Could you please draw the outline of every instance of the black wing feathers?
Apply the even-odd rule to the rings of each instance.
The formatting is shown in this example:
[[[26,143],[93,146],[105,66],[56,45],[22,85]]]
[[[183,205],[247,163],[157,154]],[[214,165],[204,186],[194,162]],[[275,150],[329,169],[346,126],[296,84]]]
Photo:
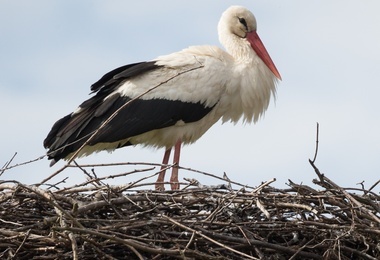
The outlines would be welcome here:
[[[143,62],[126,65],[115,69],[107,73],[100,79],[91,86],[91,90],[92,92],[96,92],[107,86],[113,86],[114,83],[120,83],[121,80],[143,74],[144,73],[151,70],[159,68],[161,66],[156,65],[154,60],[149,62]]]
[[[106,74],[98,81],[92,85],[91,90],[97,93],[92,97],[84,102],[80,106],[80,112],[68,115],[57,121],[44,141],[45,148],[49,148],[48,155],[49,159],[56,161],[66,157],[80,148],[97,129],[117,110],[131,100],[130,98],[116,93],[110,94],[115,90],[127,79],[147,72],[159,68],[154,62],[142,62],[123,66],[112,71]],[[156,129],[164,128],[175,124],[181,120],[186,123],[200,120],[204,116],[211,111],[213,107],[207,107],[200,103],[194,103],[161,99],[154,99],[148,100],[138,99],[132,101],[126,106],[106,125],[100,130],[87,145],[94,145],[98,143],[110,143],[119,141]]]
[[[212,107],[206,107],[199,103],[194,103],[161,99],[143,100],[139,99],[131,102],[116,115],[107,125],[102,128],[91,142],[91,144],[102,142],[114,142],[144,133],[155,129],[159,129],[171,126],[181,120],[186,123],[194,122],[199,120],[204,117],[207,113],[211,111]],[[107,118],[115,111],[131,99],[124,97],[120,97],[116,101],[113,106],[101,119]],[[94,127],[98,126],[100,118],[93,118],[91,123]]]
[[[53,144],[56,138],[58,131],[70,120],[71,116],[70,114],[66,116],[57,121],[53,126],[51,130],[45,139],[43,143],[44,147],[47,148],[51,147]]]

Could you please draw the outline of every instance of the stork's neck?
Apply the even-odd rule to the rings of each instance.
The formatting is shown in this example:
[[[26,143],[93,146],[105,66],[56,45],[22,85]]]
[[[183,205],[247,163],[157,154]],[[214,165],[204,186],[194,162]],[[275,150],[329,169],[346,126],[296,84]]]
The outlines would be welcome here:
[[[273,74],[251,47],[248,41],[244,38],[240,38],[222,31],[219,35],[220,40],[226,50],[234,59],[233,70],[235,80],[236,78],[240,79],[227,87],[229,92],[235,95],[234,101],[231,105],[231,111],[223,116],[223,121],[232,120],[230,121],[236,122],[243,116],[244,120],[248,122],[252,121],[256,122],[265,111],[269,105],[271,97],[275,97],[277,80]]]
[[[219,34],[219,38],[221,43],[229,54],[234,58],[235,62],[235,63],[239,64],[250,63],[256,60],[257,56],[256,54],[251,47],[249,43],[245,38],[241,38],[234,35],[230,33],[225,32]]]

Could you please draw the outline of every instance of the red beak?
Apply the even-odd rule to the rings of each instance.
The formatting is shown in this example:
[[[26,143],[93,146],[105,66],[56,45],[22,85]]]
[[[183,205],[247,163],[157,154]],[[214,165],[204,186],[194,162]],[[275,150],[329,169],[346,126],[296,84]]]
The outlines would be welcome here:
[[[251,45],[251,46],[256,53],[260,58],[272,72],[280,81],[282,79],[281,78],[280,74],[277,69],[272,60],[264,45],[258,35],[256,31],[252,31],[252,32],[247,33],[247,39]]]

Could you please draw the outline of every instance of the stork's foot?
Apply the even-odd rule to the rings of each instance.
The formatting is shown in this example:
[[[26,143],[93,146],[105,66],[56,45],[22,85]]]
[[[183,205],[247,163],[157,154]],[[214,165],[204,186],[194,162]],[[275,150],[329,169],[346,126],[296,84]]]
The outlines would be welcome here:
[[[180,185],[178,181],[179,180],[175,181],[171,181],[170,183],[171,187],[171,190],[179,190],[180,189]]]
[[[170,180],[171,190],[179,190],[180,188],[180,186],[178,178],[178,165],[174,165],[172,169],[172,174]]]
[[[164,191],[165,189],[164,184],[160,183],[156,183],[155,186],[155,190],[160,191]]]
[[[166,190],[165,189],[164,184],[164,179],[166,170],[162,170],[165,168],[162,168],[160,173],[159,174],[155,184],[155,190],[162,191]]]

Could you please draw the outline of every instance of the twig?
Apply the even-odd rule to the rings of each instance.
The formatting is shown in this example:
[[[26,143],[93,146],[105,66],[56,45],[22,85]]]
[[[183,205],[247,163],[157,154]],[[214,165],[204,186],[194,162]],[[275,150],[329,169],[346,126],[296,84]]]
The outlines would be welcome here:
[[[133,246],[127,245],[128,248],[137,256],[139,260],[145,260],[145,259]]]
[[[22,224],[10,221],[6,221],[0,218],[0,222],[7,224],[9,224],[17,226],[24,226]]]
[[[47,191],[42,190],[37,187],[24,185],[25,184],[18,183],[18,185],[33,192],[38,195],[45,199],[48,203],[52,205],[55,209],[63,215],[69,218],[73,223],[74,224],[79,227],[83,227],[74,217],[60,206],[55,199],[51,193]]]
[[[217,245],[218,245],[230,251],[247,258],[250,259],[259,259],[241,252],[234,249],[211,238],[205,235],[198,231],[181,224],[182,223],[180,223],[169,217],[164,215],[161,216],[174,224],[184,229],[194,233]]]
[[[57,182],[53,184],[46,184],[48,187],[48,189],[55,188],[58,190],[59,190],[58,185],[64,183],[66,183],[66,180],[70,177],[66,177],[60,181]]]
[[[268,219],[270,219],[270,214],[266,209],[265,207],[259,199],[257,197],[256,201],[256,205],[266,217]]]
[[[367,194],[372,190],[380,183],[380,179],[372,185],[369,189],[369,190],[364,192],[365,196]]]
[[[313,162],[309,160],[310,163],[319,177],[322,183],[328,183],[328,185],[333,187],[343,193],[346,197],[348,199],[357,206],[363,211],[367,213],[371,218],[373,220],[379,224],[380,224],[380,218],[379,218],[365,207],[350,194],[345,190],[343,189],[328,178],[320,173],[319,169],[315,166]]]
[[[70,238],[71,243],[73,258],[74,260],[78,260],[78,248],[76,239],[75,235],[71,232],[69,232],[68,234],[69,240]]]
[[[316,239],[314,238],[310,240],[298,249],[289,259],[290,260],[296,259],[297,255],[303,250]]]
[[[168,249],[159,248],[154,246],[147,245],[145,244],[132,239],[122,239],[115,236],[108,235],[100,232],[89,229],[82,228],[66,227],[67,228],[59,227],[54,227],[55,230],[62,231],[69,231],[77,233],[86,234],[101,237],[117,243],[122,244],[126,246],[130,246],[150,253],[163,254],[163,253],[172,256],[180,254],[178,250]]]
[[[0,170],[0,176],[2,175],[5,170],[10,169],[8,168],[11,163],[17,154],[17,153],[16,151],[9,161],[6,162]]]
[[[38,187],[45,183],[51,179],[56,176],[63,171],[69,166],[67,164],[65,165],[61,168],[46,178],[41,181],[41,182],[36,184],[37,188]]]
[[[29,164],[40,160],[44,158],[47,155],[43,155],[31,160],[20,163],[13,165],[9,166],[10,164],[13,160],[17,154],[17,152],[16,152],[11,159],[11,160],[6,163],[0,170],[0,177],[4,171],[17,167]]]
[[[266,248],[274,249],[274,250],[289,254],[293,254],[297,252],[297,251],[289,247],[284,246],[271,243],[267,242],[250,239],[250,244],[253,245],[260,246]],[[237,237],[227,236],[210,231],[207,230],[203,228],[199,228],[203,233],[211,235],[217,239],[233,241],[233,242],[240,243],[244,244],[247,243],[246,239],[241,238]],[[298,253],[300,256],[312,259],[322,259],[322,257],[316,254],[302,251]]]
[[[186,250],[187,250],[192,243],[193,243],[195,236],[196,233],[194,232],[192,232],[192,235],[189,241],[186,245],[185,247],[181,252],[182,255],[185,255]]]
[[[317,157],[319,144],[319,124],[317,121],[317,128],[316,137],[316,141],[315,152],[314,157],[312,161],[314,163]]]
[[[251,191],[252,195],[254,193],[258,193],[260,191],[265,187],[276,181],[276,178],[272,178],[272,179],[267,181],[264,183],[263,183],[256,188]]]
[[[202,171],[190,168],[178,166],[179,169],[190,171],[198,173],[215,178],[221,180],[225,182],[230,183],[243,187],[252,188],[250,189],[255,189],[254,187],[247,185],[242,184],[234,181],[228,180],[225,179],[216,175]]]
[[[12,259],[16,259],[16,257],[19,252],[24,245],[30,234],[31,230],[30,228],[25,234],[24,238],[22,242],[15,252],[13,256],[12,255]]]
[[[275,204],[280,207],[291,208],[296,208],[303,209],[309,211],[314,214],[318,214],[318,211],[312,207],[308,205],[294,203],[290,203],[278,202]]]
[[[155,166],[159,167],[161,166],[165,166],[165,165],[158,163],[139,162],[117,162],[113,163],[109,163],[93,164],[79,164],[77,165],[83,168],[87,168],[104,167],[112,167],[116,166],[135,165],[142,165]],[[71,165],[67,165],[67,167],[74,167],[76,168],[78,166],[74,165],[70,164]]]

